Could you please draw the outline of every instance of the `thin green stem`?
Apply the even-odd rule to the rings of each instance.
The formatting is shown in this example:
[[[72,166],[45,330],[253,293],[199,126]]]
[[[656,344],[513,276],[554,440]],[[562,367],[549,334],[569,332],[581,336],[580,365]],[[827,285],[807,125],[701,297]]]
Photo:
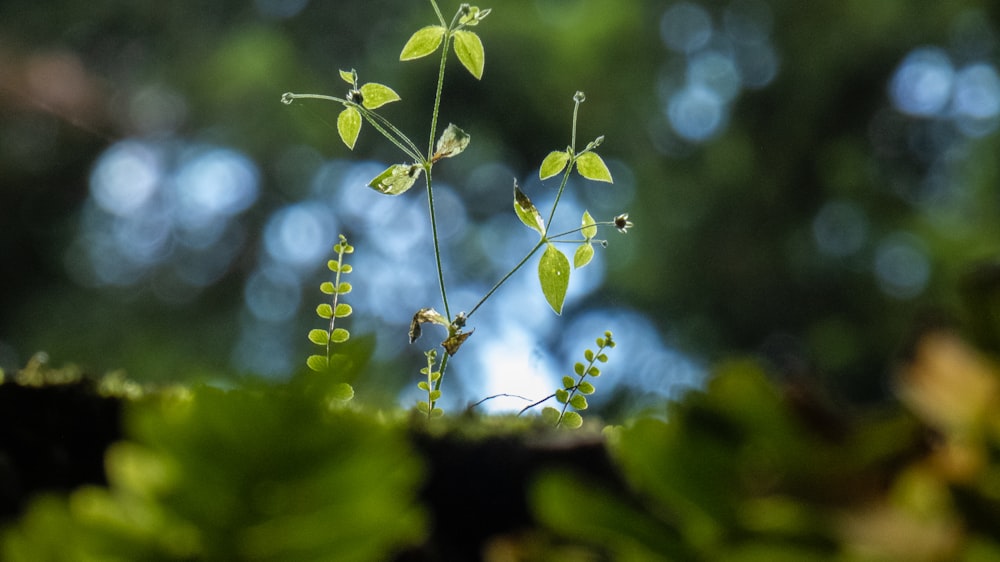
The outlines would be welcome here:
[[[495,284],[476,304],[468,313],[466,317],[471,317],[482,304],[487,300],[511,277],[522,267],[526,264],[531,257],[547,242],[547,238],[542,238],[520,262],[516,265]]]
[[[444,309],[445,315],[449,322],[452,321],[443,270],[443,268],[437,224],[432,185],[432,167],[429,162],[424,164],[426,178],[426,186],[430,223],[431,223],[433,244],[440,292]]]
[[[574,106],[572,122],[571,145],[570,145],[573,153],[576,154],[575,145],[576,147],[577,127],[577,123],[578,113],[579,107],[581,102],[576,100],[574,97]]]
[[[337,316],[337,310],[340,292],[340,282],[343,265],[343,257],[345,252],[347,241],[342,235],[339,243],[337,246],[337,269],[333,283],[332,310],[331,316],[329,322],[328,333],[330,337],[327,339],[326,352],[327,362],[329,362],[333,354],[333,345],[332,338],[335,328],[335,324]]]
[[[439,390],[441,386],[447,366],[449,356],[446,352],[442,358],[439,371],[440,375],[435,383],[433,387],[434,390]],[[429,402],[429,410],[433,411],[437,401],[436,400]]]
[[[575,156],[567,165],[565,170],[548,218],[545,224],[546,226],[546,230],[550,227],[560,200],[566,186],[575,162]]]
[[[407,136],[383,116],[354,102],[333,96],[317,94],[301,94],[287,93],[282,96],[282,100],[288,103],[296,99],[317,99],[336,102],[354,108],[382,135],[415,162],[423,162],[419,149]]]
[[[381,115],[375,112],[359,106],[357,107],[368,120],[371,125],[399,148],[416,163],[421,163],[422,161],[419,148],[403,133],[387,119]],[[382,129],[384,126],[388,131]],[[402,146],[402,143],[407,146]]]
[[[588,227],[584,226],[581,226],[576,228],[556,234],[547,236],[550,241],[554,243],[566,242],[568,241],[557,240],[555,239],[565,236],[581,231]],[[589,226],[615,226],[614,221],[603,221],[599,222],[596,222]]]
[[[580,97],[580,91],[574,98],[574,105],[572,121],[570,150],[572,156],[565,169],[562,180],[548,218],[546,225],[546,229],[550,226],[554,217],[558,205],[576,161],[577,155],[575,147],[576,145],[577,127],[578,113],[579,107],[582,101]]]
[[[442,26],[446,26],[446,22],[441,11],[440,10],[435,0],[429,0]]]

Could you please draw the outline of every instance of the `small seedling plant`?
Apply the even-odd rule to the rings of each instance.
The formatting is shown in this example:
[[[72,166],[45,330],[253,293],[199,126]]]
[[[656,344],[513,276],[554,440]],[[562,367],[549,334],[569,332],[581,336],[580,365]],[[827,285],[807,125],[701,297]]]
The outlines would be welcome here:
[[[451,53],[473,78],[482,79],[485,67],[485,51],[481,38],[474,30],[492,11],[462,3],[450,21],[445,18],[436,0],[428,0],[438,21],[412,33],[400,52],[399,61],[410,61],[438,54],[440,63],[425,150],[377,110],[385,105],[402,100],[395,90],[384,84],[361,81],[357,70],[341,70],[338,75],[349,86],[345,97],[317,94],[284,93],[281,99],[286,104],[305,99],[332,101],[342,106],[336,126],[339,139],[352,151],[365,123],[399,149],[404,161],[390,166],[367,183],[370,188],[389,196],[398,196],[410,190],[421,178],[425,189],[442,311],[430,306],[415,312],[409,330],[410,344],[421,336],[423,324],[436,324],[444,327],[443,355],[432,349],[425,353],[426,361],[418,387],[427,397],[417,403],[417,410],[431,419],[444,413],[437,405],[448,362],[475,330],[466,328],[468,321],[507,281],[541,251],[536,272],[544,298],[556,315],[562,312],[572,271],[586,266],[594,256],[594,243],[607,247],[607,241],[597,239],[598,227],[614,227],[624,234],[632,225],[625,213],[606,221],[597,221],[585,210],[578,228],[562,232],[549,232],[561,198],[574,171],[587,180],[614,183],[608,167],[596,150],[605,141],[602,135],[578,149],[577,126],[579,108],[586,98],[582,91],[574,93],[570,140],[565,149],[551,151],[540,163],[539,179],[562,178],[546,218],[514,181],[513,186],[513,208],[520,221],[539,235],[536,244],[467,311],[454,313],[448,295],[435,207],[433,170],[436,164],[463,153],[472,137],[456,124],[448,124],[438,136],[439,120],[444,79]],[[336,280],[324,283],[321,289],[333,299],[316,310],[320,317],[329,320],[329,329],[310,331],[310,340],[325,348],[326,354],[310,356],[308,366],[317,371],[331,370],[335,357],[332,346],[345,342],[349,333],[334,321],[349,316],[352,310],[337,299],[350,290],[350,284],[340,281],[340,275],[351,271],[343,262],[343,254],[353,251],[343,236],[335,248],[338,259],[329,263]],[[575,426],[579,415],[565,408],[584,404],[583,395],[594,388],[582,380],[566,386],[554,395],[565,406],[556,416],[542,414],[555,425]],[[574,244],[573,262],[556,244]]]

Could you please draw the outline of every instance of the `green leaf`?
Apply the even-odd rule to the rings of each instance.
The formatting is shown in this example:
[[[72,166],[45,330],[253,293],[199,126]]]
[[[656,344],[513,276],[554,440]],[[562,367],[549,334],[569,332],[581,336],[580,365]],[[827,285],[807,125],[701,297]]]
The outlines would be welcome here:
[[[571,156],[565,151],[553,151],[546,156],[541,165],[539,171],[539,176],[542,181],[558,174],[564,170]]]
[[[559,420],[560,413],[558,409],[551,407],[544,407],[541,413],[541,417],[544,422],[553,425]]]
[[[570,399],[569,404],[573,407],[578,410],[584,410],[588,408],[588,402],[585,396],[581,394],[576,394]]]
[[[353,107],[347,107],[338,115],[337,126],[338,134],[342,140],[349,149],[353,150],[361,128],[362,120],[360,113]]]
[[[312,342],[318,345],[326,345],[330,340],[330,336],[328,332],[324,330],[320,329],[311,329],[308,334],[308,339]]]
[[[327,399],[332,401],[334,400],[344,402],[351,400],[355,394],[353,387],[347,383],[339,383],[334,386],[327,395]]]
[[[331,295],[335,292],[334,286],[332,282],[327,281],[320,284],[320,291],[326,294]]]
[[[340,272],[344,274],[348,274],[352,272],[353,271],[353,267],[351,265],[347,264],[341,264],[340,268]],[[349,252],[344,252],[347,253],[351,253]]]
[[[537,231],[540,235],[544,236],[545,230],[544,222],[539,212],[528,197],[519,188],[515,180],[514,185],[514,208],[517,215],[523,224]]]
[[[330,319],[333,315],[333,309],[331,305],[323,303],[317,306],[316,311],[318,316],[324,319]]]
[[[590,263],[594,255],[593,245],[586,241],[578,246],[574,254],[574,269],[578,269],[585,266]]]
[[[576,380],[572,377],[568,376],[562,376],[562,383],[564,388],[571,388],[576,385]]]
[[[417,410],[422,413],[426,414],[429,410],[429,404],[425,401],[419,401],[417,404]]]
[[[587,375],[588,375],[595,378],[600,376],[601,372],[599,368],[595,366],[591,366],[587,371]]]
[[[409,165],[403,164],[396,164],[388,168],[369,182],[368,186],[371,187],[384,194],[393,195],[399,195],[409,190],[414,184],[424,168],[416,164]]]
[[[330,271],[335,273],[341,270],[341,264],[337,261],[332,259],[328,261],[327,266]]]
[[[329,340],[333,343],[342,343],[348,340],[350,336],[348,330],[341,328],[336,328],[330,335]]]
[[[613,183],[613,180],[609,170],[601,157],[593,152],[586,152],[577,156],[576,163],[576,169],[581,176],[592,180]]]
[[[351,315],[353,310],[349,304],[343,303],[339,303],[336,308],[335,315],[338,318],[343,318]]]
[[[595,358],[594,352],[590,349],[586,349],[584,353],[584,357],[586,361],[590,362],[594,361],[594,356]]]
[[[581,394],[588,395],[593,394],[596,390],[592,383],[586,382],[581,382],[578,386],[578,390]]]
[[[439,139],[436,145],[436,151],[433,158],[435,161],[441,158],[450,158],[463,152],[470,143],[471,137],[460,128],[450,123]]]
[[[425,392],[430,390],[430,388],[427,381],[420,381],[417,386],[418,386],[418,389],[425,391]]]
[[[431,411],[430,416],[433,418],[440,417],[444,415],[444,412],[442,408],[436,407]]]
[[[558,402],[562,403],[566,403],[569,398],[569,392],[565,389],[557,389],[555,393],[555,397]]]
[[[441,396],[441,394],[442,394],[440,390],[431,390],[428,395],[429,399],[433,401],[437,401]]]
[[[477,80],[482,78],[484,67],[485,57],[483,45],[479,37],[476,33],[465,30],[459,30],[454,32],[454,50],[461,63]]]
[[[442,26],[436,25],[422,28],[413,34],[408,40],[404,46],[399,57],[400,61],[406,61],[420,58],[432,54],[438,47],[441,43],[447,30]]]
[[[366,83],[359,88],[363,98],[362,105],[368,109],[375,109],[384,105],[401,99],[397,93],[389,87],[378,83]]]
[[[338,286],[336,292],[341,295],[350,293],[352,290],[352,285],[348,282],[341,282]]]
[[[561,423],[561,425],[566,427],[570,429],[576,429],[582,426],[583,422],[583,419],[581,415],[574,411],[568,411],[564,413]]]
[[[574,370],[575,374],[579,376],[583,375],[585,370],[585,366],[580,362],[576,362],[574,365]]]
[[[570,264],[566,256],[551,243],[547,243],[547,247],[539,263],[538,273],[542,291],[547,301],[556,314],[561,314],[562,309],[569,283],[570,273]]]
[[[307,365],[311,370],[319,372],[323,372],[327,370],[328,364],[328,360],[326,356],[318,355],[312,355],[307,358]]]
[[[353,86],[357,80],[357,76],[356,71],[353,70],[349,72],[344,70],[340,70],[339,75],[345,82]]]
[[[582,227],[581,232],[588,241],[594,237],[598,233],[596,222],[590,214],[589,211],[585,211],[582,217],[581,224]]]

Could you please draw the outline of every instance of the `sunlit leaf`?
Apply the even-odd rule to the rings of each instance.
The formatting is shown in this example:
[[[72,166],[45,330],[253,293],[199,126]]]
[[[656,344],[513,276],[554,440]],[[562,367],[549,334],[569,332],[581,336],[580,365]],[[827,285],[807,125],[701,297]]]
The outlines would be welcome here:
[[[335,290],[334,286],[332,282],[327,281],[320,284],[320,291],[326,294],[330,295],[334,294]]]
[[[585,396],[581,394],[576,394],[570,399],[569,404],[578,410],[584,410],[588,408],[588,402]]]
[[[327,399],[331,401],[338,401],[345,402],[351,400],[355,394],[353,387],[347,383],[339,383],[334,386],[327,395]]]
[[[587,265],[592,259],[594,255],[594,250],[592,246],[588,241],[579,245],[576,250],[574,256],[574,268],[578,269]]]
[[[339,70],[339,75],[345,82],[353,86],[357,80],[357,76],[356,71],[352,70],[352,71]]]
[[[470,143],[471,137],[460,128],[450,123],[437,142],[434,160],[442,158],[450,158],[463,152]]]
[[[442,408],[436,407],[432,410],[431,409],[430,416],[433,418],[440,417],[444,415],[444,412]]]
[[[326,356],[318,355],[312,355],[307,358],[307,365],[311,370],[319,372],[323,372],[327,370],[328,364],[328,360]]]
[[[338,134],[344,143],[349,149],[353,150],[361,128],[362,120],[360,113],[353,107],[347,107],[338,115],[337,126]]]
[[[587,395],[593,394],[596,390],[592,383],[586,382],[581,382],[578,387],[578,391],[582,394]]]
[[[585,152],[577,157],[576,163],[576,167],[581,176],[592,180],[613,183],[613,180],[609,170],[601,157],[593,152]]]
[[[343,303],[338,303],[336,308],[335,315],[337,318],[341,318],[346,317],[351,315],[353,309],[349,304]]]
[[[320,329],[311,329],[308,334],[308,339],[314,343],[318,345],[326,345],[330,341],[330,337],[327,331]]]
[[[539,171],[539,176],[542,181],[558,174],[564,170],[571,156],[565,151],[553,151],[546,156],[541,165]]]
[[[341,282],[337,288],[337,293],[341,295],[350,293],[352,290],[352,285],[348,282]]]
[[[340,328],[336,328],[330,334],[330,338],[329,338],[332,343],[342,343],[348,340],[350,335],[347,329]]]
[[[360,91],[363,97],[362,105],[368,109],[375,109],[384,105],[401,99],[397,93],[389,87],[378,83],[368,83],[360,86]]]
[[[564,388],[569,388],[573,387],[577,383],[575,379],[569,376],[563,376],[562,379],[562,383]]]
[[[425,391],[429,391],[430,389],[429,385],[427,381],[421,381],[417,383],[418,389]]]
[[[555,393],[555,397],[558,402],[562,403],[566,403],[569,398],[569,392],[565,389],[557,389]]]
[[[412,35],[404,46],[399,57],[401,61],[411,60],[423,57],[432,54],[438,47],[441,43],[446,32],[445,28],[439,25],[425,27],[419,30]]]
[[[454,51],[462,64],[477,80],[482,78],[484,67],[485,57],[483,45],[479,37],[476,33],[465,30],[454,31]]]
[[[550,242],[539,262],[538,273],[542,290],[547,302],[557,314],[561,314],[563,304],[569,284],[570,272],[570,266],[568,258]]]
[[[553,425],[558,421],[560,414],[559,410],[555,408],[551,407],[544,407],[541,413],[541,417],[544,422],[548,424]]]
[[[589,211],[585,211],[582,217],[581,224],[582,227],[581,232],[586,239],[589,240],[596,236],[597,232],[596,222],[590,214]]]
[[[574,411],[568,411],[564,413],[561,423],[561,425],[570,429],[576,429],[582,426],[583,422],[583,419],[581,415]]]
[[[331,305],[324,303],[317,306],[316,310],[317,314],[320,318],[327,319],[331,318],[333,315],[333,309]]]
[[[388,168],[369,182],[368,186],[373,188],[382,193],[390,195],[399,195],[409,190],[414,184],[421,174],[423,168],[416,164],[409,165],[403,164],[396,164]]]
[[[539,234],[544,235],[545,231],[544,222],[540,214],[529,198],[520,190],[515,180],[514,187],[514,208],[517,215],[525,225],[537,231]]]

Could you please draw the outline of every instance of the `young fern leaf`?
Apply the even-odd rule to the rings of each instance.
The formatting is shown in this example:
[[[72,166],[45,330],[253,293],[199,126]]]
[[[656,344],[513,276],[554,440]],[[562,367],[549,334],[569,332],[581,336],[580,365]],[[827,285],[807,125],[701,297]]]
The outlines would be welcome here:
[[[616,344],[610,331],[605,331],[603,336],[596,339],[597,351],[586,349],[584,355],[586,365],[582,362],[575,363],[574,370],[575,378],[571,376],[564,376],[562,380],[563,387],[559,389],[552,395],[562,406],[560,410],[554,407],[545,407],[542,412],[542,419],[556,427],[562,426],[572,429],[579,428],[583,422],[583,418],[579,412],[588,408],[589,404],[586,396],[594,393],[596,389],[591,382],[585,380],[588,376],[595,379],[602,373],[595,363],[605,363],[608,359],[605,350],[614,348]]]
[[[338,243],[333,246],[337,256],[336,260],[328,260],[328,270],[334,273],[334,282],[324,282],[319,286],[322,293],[332,296],[331,302],[318,305],[316,309],[317,316],[328,321],[328,327],[324,329],[313,329],[309,331],[308,338],[312,343],[323,348],[323,353],[310,355],[305,362],[311,370],[322,373],[330,373],[332,369],[331,361],[334,356],[334,346],[347,341],[350,337],[349,330],[336,326],[337,319],[349,317],[353,311],[352,307],[345,303],[339,302],[340,297],[351,292],[352,287],[349,282],[341,281],[341,275],[352,273],[352,266],[344,262],[344,255],[353,253],[354,249],[348,242],[344,235],[340,235]],[[353,389],[344,382],[337,391],[337,399],[348,400],[353,396]]]
[[[427,401],[419,400],[416,407],[418,412],[425,415],[430,419],[443,416],[443,410],[435,405],[441,395],[441,391],[437,387],[437,382],[441,376],[440,370],[435,370],[437,355],[436,350],[432,349],[425,352],[428,364],[419,371],[425,376],[425,380],[421,380],[417,385],[419,389],[427,393]]]

